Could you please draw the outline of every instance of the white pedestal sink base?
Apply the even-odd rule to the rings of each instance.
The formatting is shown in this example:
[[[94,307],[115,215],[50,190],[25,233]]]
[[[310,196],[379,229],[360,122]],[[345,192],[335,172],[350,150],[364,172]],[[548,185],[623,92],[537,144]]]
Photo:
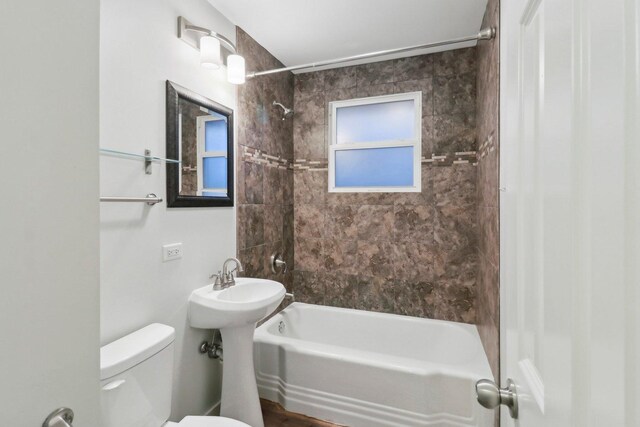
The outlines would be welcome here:
[[[210,285],[193,290],[189,298],[189,322],[192,327],[207,329],[219,329],[222,335],[224,356],[221,404],[221,415],[241,421],[252,427],[264,427],[260,405],[253,360],[253,339],[256,323],[275,310],[282,301],[286,291],[284,285],[273,280],[250,278],[235,278],[235,285],[224,289],[216,290]]]
[[[251,324],[245,326],[225,328],[221,329],[224,353],[221,406],[220,415],[241,421],[253,427],[264,427],[255,375],[253,357],[253,337],[256,324]]]

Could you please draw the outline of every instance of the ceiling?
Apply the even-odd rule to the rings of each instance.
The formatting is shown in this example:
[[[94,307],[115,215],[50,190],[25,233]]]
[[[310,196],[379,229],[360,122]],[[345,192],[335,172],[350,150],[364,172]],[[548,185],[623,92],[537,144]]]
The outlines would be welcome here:
[[[241,27],[283,63],[289,66],[377,51],[423,44],[472,35],[479,31],[488,0],[208,0],[211,4],[235,24]],[[393,55],[375,59],[381,60],[442,50],[473,46],[475,41],[446,47]]]

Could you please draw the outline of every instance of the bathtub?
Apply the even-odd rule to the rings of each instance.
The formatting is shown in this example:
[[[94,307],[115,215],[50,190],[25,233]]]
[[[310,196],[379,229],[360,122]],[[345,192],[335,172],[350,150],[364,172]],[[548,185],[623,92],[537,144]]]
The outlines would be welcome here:
[[[353,427],[446,426],[493,426],[493,413],[481,407],[475,400],[474,384],[480,378],[493,378],[476,327],[466,324],[298,303],[293,303],[259,327],[254,335],[254,356],[259,393],[262,398],[279,403],[289,411]]]

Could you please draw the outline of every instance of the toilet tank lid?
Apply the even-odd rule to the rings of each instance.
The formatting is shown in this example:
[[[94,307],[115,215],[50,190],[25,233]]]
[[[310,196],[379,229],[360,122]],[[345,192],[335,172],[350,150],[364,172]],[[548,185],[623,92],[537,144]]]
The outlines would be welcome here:
[[[102,347],[100,351],[100,379],[104,380],[119,374],[131,368],[152,356],[165,348],[174,341],[175,335],[175,331],[172,327],[158,323],[154,323],[132,333]]]

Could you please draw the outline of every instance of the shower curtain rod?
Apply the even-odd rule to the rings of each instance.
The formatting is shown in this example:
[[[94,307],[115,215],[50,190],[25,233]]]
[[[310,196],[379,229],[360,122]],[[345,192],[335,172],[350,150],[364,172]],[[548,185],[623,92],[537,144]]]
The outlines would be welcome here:
[[[496,33],[495,28],[492,27],[483,29],[475,35],[443,41],[407,47],[380,51],[328,60],[294,66],[286,67],[263,71],[255,72],[251,72],[246,75],[247,79],[265,75],[310,68],[311,69],[319,67],[349,62],[356,60],[373,58],[386,55],[406,52],[414,50],[424,49],[454,44],[462,43],[470,41],[489,40],[494,38]]]

